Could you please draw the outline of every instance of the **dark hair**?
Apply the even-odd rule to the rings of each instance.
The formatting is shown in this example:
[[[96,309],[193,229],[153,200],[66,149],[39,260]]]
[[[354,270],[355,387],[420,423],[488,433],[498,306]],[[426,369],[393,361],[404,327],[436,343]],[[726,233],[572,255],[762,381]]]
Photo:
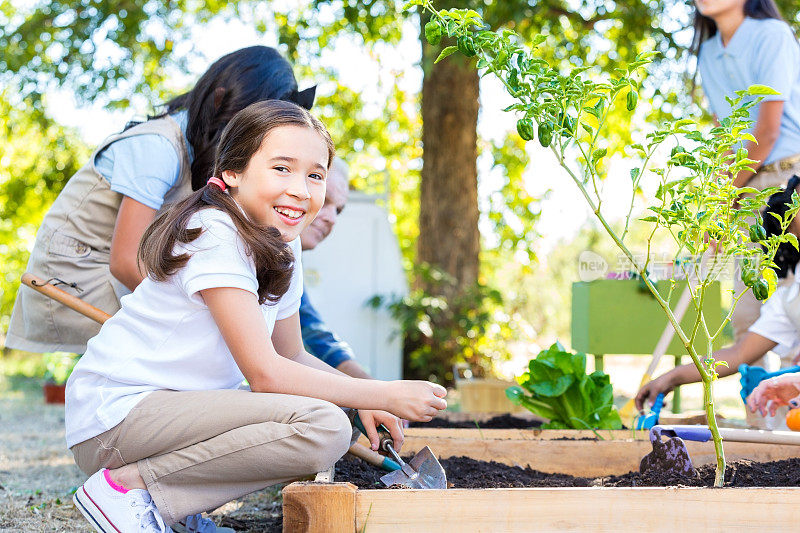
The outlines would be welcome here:
[[[695,6],[695,14],[693,23],[694,33],[690,49],[691,53],[698,57],[702,43],[714,36],[718,31],[717,26],[714,20],[701,14]],[[744,6],[744,12],[746,16],[755,19],[775,19],[785,21],[779,9],[774,0],[746,0]],[[696,68],[692,78],[692,93],[694,93],[697,69]]]
[[[241,210],[235,200],[215,184],[206,184],[203,188],[158,215],[144,233],[138,252],[139,258],[147,273],[157,281],[163,281],[185,265],[191,256],[186,253],[173,256],[176,243],[190,243],[202,234],[202,228],[188,228],[189,219],[197,212],[204,209],[215,208],[229,215],[255,264],[259,304],[277,301],[288,289],[291,281],[294,258],[290,249],[283,241],[278,229],[249,219]],[[335,146],[323,124],[306,110],[292,103],[276,100],[268,100],[252,104],[235,114],[222,132],[214,163],[214,176],[220,176],[223,171],[243,172],[254,154],[258,151],[269,132],[281,126],[299,126],[311,128],[319,133],[329,148],[328,169],[333,159]]]
[[[205,185],[213,166],[216,147],[223,129],[231,118],[238,112],[254,102],[275,99],[292,101],[310,110],[313,100],[315,87],[298,93],[297,83],[290,64],[275,49],[264,46],[251,46],[228,54],[215,61],[201,77],[190,91],[175,98],[166,103],[164,112],[151,118],[159,118],[182,109],[188,110],[187,140],[194,152],[194,158],[191,165],[192,189],[196,191]]]
[[[781,226],[779,220],[768,213],[774,213],[782,218],[788,209],[792,204],[792,195],[800,182],[800,176],[794,175],[789,181],[785,189],[770,196],[763,214],[763,224],[768,236],[779,235],[782,233]],[[785,242],[780,244],[776,252],[774,260],[778,268],[778,277],[783,278],[787,277],[788,273],[794,269],[800,259],[800,253],[791,243]]]

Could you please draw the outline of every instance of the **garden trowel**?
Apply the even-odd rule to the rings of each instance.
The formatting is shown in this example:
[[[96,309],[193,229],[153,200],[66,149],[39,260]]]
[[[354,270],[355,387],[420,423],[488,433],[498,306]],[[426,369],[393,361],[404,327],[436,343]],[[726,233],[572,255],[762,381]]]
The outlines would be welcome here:
[[[693,476],[695,472],[691,459],[685,444],[684,439],[693,441],[706,442],[712,439],[711,431],[707,426],[699,425],[655,425],[650,430],[650,440],[654,450],[642,458],[640,465],[640,472],[644,473],[651,470],[655,470],[687,476]],[[760,443],[800,445],[800,435],[790,431],[777,431],[719,428],[720,435],[724,441]],[[662,441],[662,436],[667,437],[667,441]]]
[[[418,489],[447,489],[446,474],[442,466],[434,455],[430,448],[426,446],[421,450],[408,462],[403,461],[394,448],[394,443],[387,429],[382,425],[377,428],[380,439],[379,449],[389,453],[396,462],[400,465],[400,469],[388,473],[380,478],[381,482],[387,487],[396,486]],[[354,425],[366,436],[366,431],[356,411],[353,421]]]

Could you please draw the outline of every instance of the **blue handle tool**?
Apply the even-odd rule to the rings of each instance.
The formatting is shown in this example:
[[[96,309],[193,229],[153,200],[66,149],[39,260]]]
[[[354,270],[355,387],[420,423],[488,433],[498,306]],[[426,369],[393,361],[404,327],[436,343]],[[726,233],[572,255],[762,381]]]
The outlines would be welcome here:
[[[751,366],[742,364],[737,368],[741,376],[740,381],[742,388],[740,394],[742,399],[745,404],[747,398],[761,381],[777,376],[788,373],[800,372],[800,366],[794,366],[774,372],[767,372],[764,368],[756,366]]]
[[[659,393],[656,398],[649,414],[637,416],[635,429],[642,430],[651,429],[654,425],[658,424],[660,413],[663,407],[664,401],[664,393]]]

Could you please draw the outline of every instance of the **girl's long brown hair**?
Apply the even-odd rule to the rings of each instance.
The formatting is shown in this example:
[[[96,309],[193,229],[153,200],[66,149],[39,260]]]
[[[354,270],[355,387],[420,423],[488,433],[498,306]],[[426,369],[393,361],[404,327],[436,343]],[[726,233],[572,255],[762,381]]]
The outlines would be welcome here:
[[[215,208],[229,215],[255,264],[259,304],[278,301],[288,289],[291,281],[294,258],[289,246],[283,241],[277,228],[260,224],[248,218],[231,196],[213,184],[207,184],[187,198],[163,210],[145,231],[138,252],[139,259],[148,275],[157,281],[163,281],[186,265],[191,255],[187,253],[173,255],[176,243],[189,243],[199,237],[203,230],[199,227],[188,228],[189,219],[197,212],[204,209]],[[217,148],[213,175],[220,177],[223,171],[243,172],[254,154],[258,151],[268,133],[278,127],[287,126],[307,127],[317,131],[327,144],[329,156],[328,169],[334,157],[334,147],[330,136],[322,123],[301,107],[285,101],[269,100],[252,104],[235,114],[222,133]]]

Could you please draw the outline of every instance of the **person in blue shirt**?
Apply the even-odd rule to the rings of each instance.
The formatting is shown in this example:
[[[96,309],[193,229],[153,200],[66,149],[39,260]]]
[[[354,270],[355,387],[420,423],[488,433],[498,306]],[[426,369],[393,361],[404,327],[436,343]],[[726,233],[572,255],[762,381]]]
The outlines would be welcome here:
[[[695,31],[692,49],[697,55],[697,71],[712,114],[717,121],[727,117],[732,110],[725,97],[735,97],[735,92],[756,84],[769,86],[781,94],[769,96],[750,109],[750,118],[754,122],[750,132],[758,142],[745,141],[748,157],[756,161],[755,173],[745,169],[734,177],[734,185],[762,190],[769,187],[785,187],[791,175],[800,174],[800,47],[791,28],[784,20],[774,0],[696,0]],[[732,319],[735,339],[740,340],[759,316],[761,305],[748,291],[739,301]],[[736,275],[735,288],[737,295],[746,288]]]
[[[358,363],[351,347],[327,326],[312,304],[305,289],[300,304],[299,315],[303,342],[308,352],[332,367],[352,377],[370,379],[372,378]],[[348,168],[345,162],[339,158],[335,158],[328,174],[325,202],[314,221],[301,234],[302,250],[312,250],[328,236],[333,228],[348,199]]]

